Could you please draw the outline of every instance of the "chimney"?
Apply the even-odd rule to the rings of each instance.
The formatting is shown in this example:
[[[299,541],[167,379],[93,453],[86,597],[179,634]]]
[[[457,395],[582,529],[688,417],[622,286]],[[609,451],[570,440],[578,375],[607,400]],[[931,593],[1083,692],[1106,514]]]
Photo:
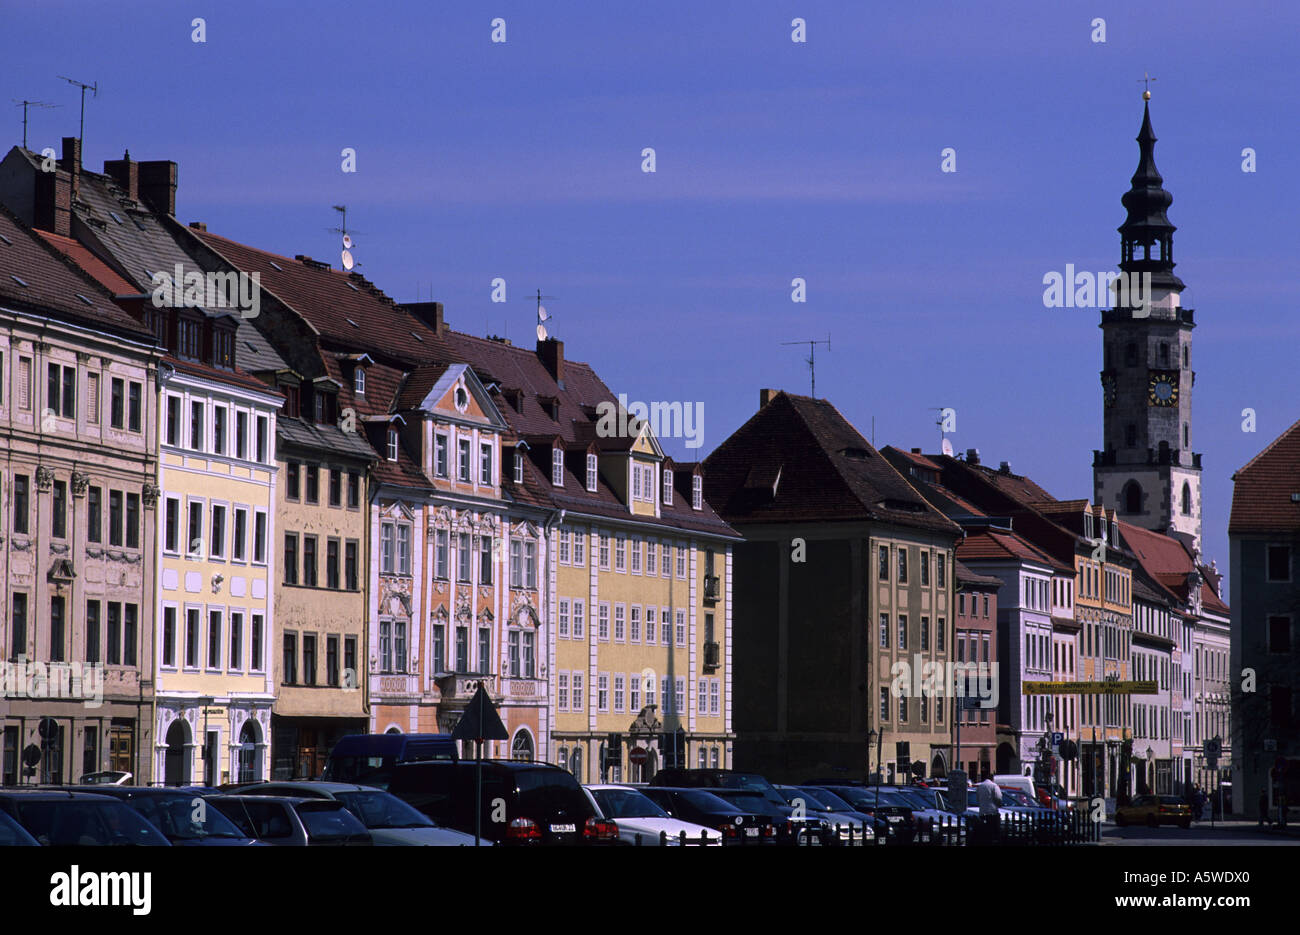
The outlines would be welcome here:
[[[440,302],[418,302],[403,304],[404,308],[422,321],[433,331],[441,336],[446,333],[448,327],[444,319],[444,305]]]
[[[205,222],[197,221],[191,221],[188,226],[192,229],[202,232],[207,232],[207,226]]]
[[[66,237],[71,237],[71,215],[72,185],[70,173],[60,168],[53,172],[36,172],[32,223],[35,228]]]
[[[1001,461],[999,467],[999,473],[1004,474],[1010,474],[1011,470],[1009,461]]]
[[[170,216],[175,215],[175,200],[177,188],[178,168],[175,162],[162,160],[138,162],[138,178],[139,198],[151,206],[155,211]]]
[[[910,448],[911,453],[916,454],[921,454],[922,452],[921,448],[917,447]]]
[[[130,160],[129,151],[125,151],[122,160],[104,161],[104,173],[114,179],[119,187],[123,189],[132,200],[139,200],[139,164]]]
[[[760,391],[760,409],[764,408],[780,391],[779,389],[763,388]]]
[[[545,340],[537,342],[537,354],[552,377],[559,385],[563,386],[564,376],[564,367],[563,342],[552,337]]]
[[[975,448],[968,448],[966,454],[966,462],[969,464],[978,466],[980,463],[979,451]]]

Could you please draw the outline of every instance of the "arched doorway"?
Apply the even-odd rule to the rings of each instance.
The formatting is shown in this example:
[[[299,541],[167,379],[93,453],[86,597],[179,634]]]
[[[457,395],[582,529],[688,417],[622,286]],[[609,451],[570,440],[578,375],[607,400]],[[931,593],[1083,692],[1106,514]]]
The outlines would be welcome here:
[[[164,783],[168,786],[182,786],[191,784],[191,759],[189,726],[183,718],[176,718],[168,728],[166,735],[166,746],[164,762]]]
[[[583,767],[583,751],[581,747],[575,747],[572,752],[570,762],[570,770],[574,776],[580,783],[585,781],[585,775]]]
[[[1142,490],[1140,485],[1135,481],[1130,481],[1124,489],[1124,512],[1130,514],[1137,514],[1142,512]]]
[[[931,776],[934,778],[942,778],[946,776],[947,770],[945,759],[941,753],[936,753],[933,758],[931,764]]]
[[[256,721],[250,718],[246,720],[240,732],[239,739],[238,764],[238,781],[242,783],[256,781],[261,778],[261,760],[259,747],[260,737],[260,731]]]
[[[1007,743],[1003,743],[998,746],[996,757],[996,772],[999,774],[1008,774],[1018,771],[1014,768],[1015,752],[1011,745]]]
[[[531,736],[526,729],[521,728],[514,736],[511,746],[511,759],[519,761],[531,761],[534,757],[534,748]]]

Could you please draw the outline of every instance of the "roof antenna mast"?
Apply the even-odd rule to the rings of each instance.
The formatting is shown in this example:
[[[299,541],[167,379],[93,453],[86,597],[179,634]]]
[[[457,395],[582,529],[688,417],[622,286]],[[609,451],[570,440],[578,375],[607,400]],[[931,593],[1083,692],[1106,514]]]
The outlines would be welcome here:
[[[537,303],[537,323],[536,330],[537,338],[539,342],[547,340],[548,336],[548,331],[544,323],[553,317],[541,303],[543,299],[552,299],[558,297],[550,296],[544,296],[538,288],[535,298]]]
[[[22,147],[27,150],[28,132],[28,111],[30,107],[37,107],[49,109],[59,107],[60,105],[38,101],[12,99],[15,105],[23,107],[23,140]]]
[[[830,339],[829,334],[826,340],[810,340],[802,341],[782,342],[784,346],[808,344],[810,348],[810,355],[806,360],[810,371],[811,391],[810,395],[816,399],[815,388],[815,346],[819,344],[825,344],[829,352],[830,348]]]
[[[84,155],[84,108],[85,94],[87,90],[92,91],[92,96],[97,97],[97,82],[89,85],[65,76],[56,76],[75,86],[79,87],[81,92],[80,117],[80,123],[78,139],[81,141]]]
[[[355,244],[346,227],[347,205],[333,205],[333,209],[341,214],[341,227],[326,229],[330,232],[340,234],[342,243],[341,264],[344,270],[349,272],[355,267],[363,264],[356,263],[351,252]],[[417,286],[417,302],[418,300],[418,284]],[[361,233],[354,230],[353,233]]]

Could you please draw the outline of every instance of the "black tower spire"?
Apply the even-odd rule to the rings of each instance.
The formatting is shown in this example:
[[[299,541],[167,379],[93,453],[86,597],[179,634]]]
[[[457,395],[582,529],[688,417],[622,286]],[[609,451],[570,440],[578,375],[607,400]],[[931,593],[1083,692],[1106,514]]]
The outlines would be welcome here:
[[[1176,228],[1167,218],[1166,211],[1173,201],[1172,195],[1163,188],[1163,179],[1155,165],[1154,146],[1156,139],[1151,125],[1149,104],[1145,104],[1141,129],[1136,139],[1140,147],[1140,162],[1131,180],[1131,189],[1122,196],[1122,203],[1127,210],[1126,221],[1118,228],[1122,241],[1122,255],[1120,269],[1126,273],[1151,273],[1152,286],[1181,292],[1185,284],[1173,273],[1172,236]]]

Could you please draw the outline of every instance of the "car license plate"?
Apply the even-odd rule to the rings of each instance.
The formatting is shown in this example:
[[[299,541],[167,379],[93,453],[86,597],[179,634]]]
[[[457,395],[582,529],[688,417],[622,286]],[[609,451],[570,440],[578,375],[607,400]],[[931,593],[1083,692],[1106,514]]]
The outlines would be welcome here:
[[[890,823],[897,823],[902,821],[901,816],[888,816],[887,821]]]
[[[755,837],[759,836],[760,829],[756,827],[753,827],[746,829],[746,835],[750,837]]]
[[[576,833],[576,825],[571,823],[567,823],[565,824],[553,824],[549,826],[552,833]]]

